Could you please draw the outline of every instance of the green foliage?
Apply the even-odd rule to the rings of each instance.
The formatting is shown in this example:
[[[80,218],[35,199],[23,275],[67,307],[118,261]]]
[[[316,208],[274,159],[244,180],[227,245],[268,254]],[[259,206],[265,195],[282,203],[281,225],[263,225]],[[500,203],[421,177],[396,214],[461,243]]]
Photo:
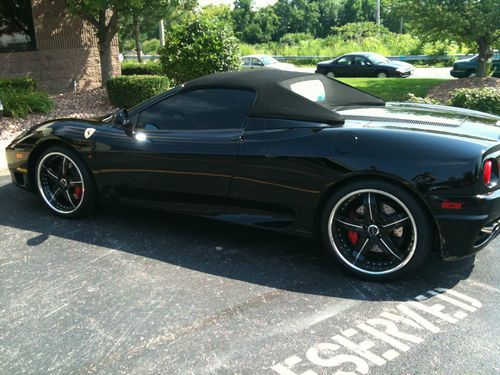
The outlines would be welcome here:
[[[379,97],[387,101],[396,101],[403,102],[407,100],[409,94],[412,93],[416,96],[421,97],[425,97],[430,89],[436,85],[447,80],[445,79],[409,79],[387,78],[383,79],[365,78],[339,78],[339,80],[367,92]]]
[[[163,76],[145,75],[133,75],[131,76],[123,76],[113,78],[106,83],[107,92],[110,100],[115,106],[128,108],[132,107],[140,103],[149,98],[159,94],[165,91],[169,88],[169,79]]]
[[[33,78],[28,76],[29,77],[19,77],[7,79],[0,79],[0,91],[9,90],[36,90],[36,82]]]
[[[378,37],[389,33],[388,29],[382,26],[378,26],[378,25],[372,22],[354,22],[356,23],[351,23],[338,27],[333,27],[332,32],[343,40],[351,40],[360,41],[365,38]]]
[[[143,54],[149,55],[150,54],[157,54],[160,47],[160,40],[158,39],[153,39],[155,38],[144,41],[142,44],[142,50]]]
[[[484,88],[470,89],[458,89],[453,92],[450,103],[453,106],[471,109],[494,114],[496,115],[500,115],[500,89],[489,87]]]
[[[426,97],[421,97],[417,96],[412,93],[409,93],[407,96],[406,101],[411,103],[426,104],[442,104],[437,100]]]
[[[417,33],[432,41],[452,40],[465,45],[475,45],[480,57],[480,62],[477,75],[482,76],[485,72],[485,63],[491,55],[491,48],[500,41],[500,29],[499,25],[500,15],[500,8],[498,0],[424,0],[399,0],[400,6],[400,11],[410,23],[410,27]]]
[[[286,34],[281,37],[279,42],[284,45],[291,46],[299,44],[306,41],[310,41],[314,39],[314,38],[311,34],[307,33],[289,33],[287,34]]]
[[[200,14],[178,26],[166,35],[166,45],[159,50],[162,67],[167,76],[177,83],[181,83],[207,74],[238,69],[240,64],[240,52],[238,42],[235,37],[231,26],[217,19],[209,19]]]
[[[122,75],[162,75],[162,71],[161,66],[157,62],[153,62],[139,63],[135,61],[124,61],[121,65],[121,71]]]
[[[47,93],[43,91],[38,91],[28,88],[17,89],[9,88],[0,90],[0,100],[3,104],[4,110],[3,115],[10,117],[24,117],[31,113],[48,113],[53,109],[54,105],[51,99]]]

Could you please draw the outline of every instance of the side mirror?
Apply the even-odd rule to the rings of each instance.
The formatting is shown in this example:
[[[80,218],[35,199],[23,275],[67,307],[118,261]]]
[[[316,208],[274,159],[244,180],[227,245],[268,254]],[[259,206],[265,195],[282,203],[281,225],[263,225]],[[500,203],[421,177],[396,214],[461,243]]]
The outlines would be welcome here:
[[[118,125],[126,131],[124,132],[128,135],[133,135],[134,132],[133,125],[129,120],[128,113],[127,109],[119,109],[114,115],[113,119],[114,123]]]
[[[123,127],[127,127],[128,123],[129,125],[128,113],[127,109],[119,109],[114,115],[113,122]]]

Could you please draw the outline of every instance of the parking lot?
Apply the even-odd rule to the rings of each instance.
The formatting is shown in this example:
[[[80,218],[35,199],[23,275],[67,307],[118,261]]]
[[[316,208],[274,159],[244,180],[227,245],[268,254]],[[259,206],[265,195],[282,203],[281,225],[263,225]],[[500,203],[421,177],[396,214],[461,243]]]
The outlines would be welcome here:
[[[49,213],[38,197],[15,188],[6,175],[0,182],[0,374],[279,374],[283,375],[350,374],[500,374],[500,308],[499,239],[475,257],[451,263],[440,262],[434,254],[418,274],[403,280],[380,284],[361,281],[345,275],[327,262],[315,242],[210,220],[120,207],[105,207],[90,218],[81,221],[60,219]]]

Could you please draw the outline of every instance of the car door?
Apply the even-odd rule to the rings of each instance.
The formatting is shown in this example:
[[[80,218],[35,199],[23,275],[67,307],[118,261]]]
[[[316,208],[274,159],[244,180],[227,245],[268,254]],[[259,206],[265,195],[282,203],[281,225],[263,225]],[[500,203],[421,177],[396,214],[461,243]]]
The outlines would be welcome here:
[[[243,58],[242,59],[242,63],[241,68],[242,70],[246,70],[251,69],[251,58],[249,57],[245,57]]]
[[[373,68],[373,64],[367,60],[364,56],[353,56],[352,67],[353,67],[352,72],[352,77],[370,77],[375,75],[374,69]]]
[[[219,89],[196,89],[179,93],[154,103],[135,115],[131,120],[135,122],[135,132],[131,135],[122,129],[112,128],[98,133],[96,150],[100,171],[105,187],[104,195],[112,199],[143,206],[150,206],[189,213],[218,214],[224,209],[230,185],[239,144],[242,135],[246,115],[255,97],[255,93],[251,91],[217,88]]]
[[[262,61],[258,58],[253,57],[251,60],[251,68],[254,69],[260,69],[264,68],[264,65]]]
[[[352,76],[352,71],[351,73],[352,65],[352,56],[343,56],[333,62],[331,71],[335,76],[340,77],[348,77]]]

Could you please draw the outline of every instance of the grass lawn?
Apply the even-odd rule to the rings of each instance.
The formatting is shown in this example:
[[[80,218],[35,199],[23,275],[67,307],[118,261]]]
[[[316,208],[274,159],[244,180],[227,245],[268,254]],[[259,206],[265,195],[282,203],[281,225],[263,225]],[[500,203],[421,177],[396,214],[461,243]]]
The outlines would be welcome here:
[[[339,80],[343,82],[379,97],[387,101],[405,101],[408,93],[412,93],[417,96],[421,97],[425,97],[430,88],[442,82],[447,81],[446,79],[430,79],[424,78],[420,79],[380,78],[339,78]]]

